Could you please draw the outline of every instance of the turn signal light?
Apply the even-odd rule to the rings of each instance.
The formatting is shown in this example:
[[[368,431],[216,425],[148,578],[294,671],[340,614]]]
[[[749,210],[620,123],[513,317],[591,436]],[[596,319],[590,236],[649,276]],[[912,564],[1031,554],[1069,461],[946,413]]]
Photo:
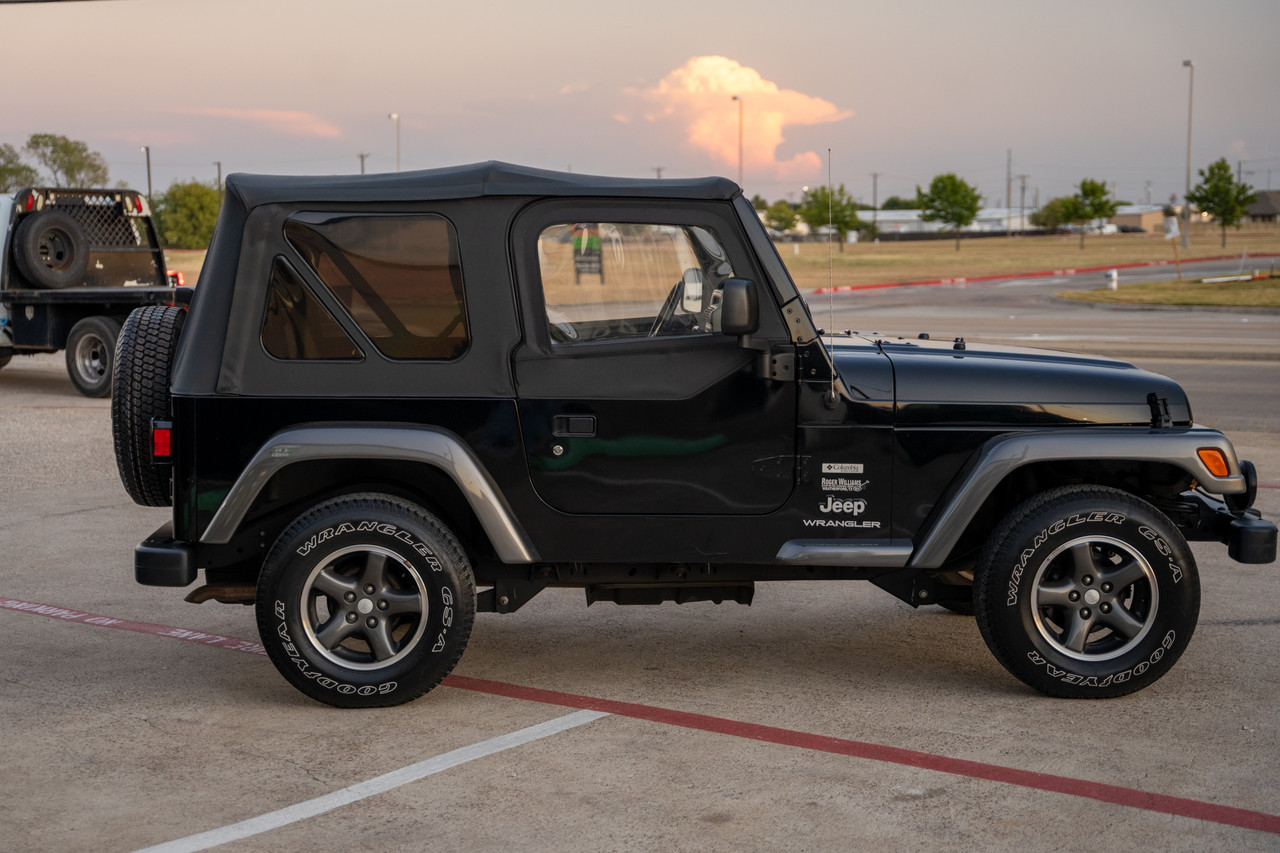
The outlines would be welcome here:
[[[1219,478],[1225,478],[1229,476],[1229,468],[1225,457],[1221,450],[1214,448],[1201,448],[1196,451],[1198,456],[1210,473]]]

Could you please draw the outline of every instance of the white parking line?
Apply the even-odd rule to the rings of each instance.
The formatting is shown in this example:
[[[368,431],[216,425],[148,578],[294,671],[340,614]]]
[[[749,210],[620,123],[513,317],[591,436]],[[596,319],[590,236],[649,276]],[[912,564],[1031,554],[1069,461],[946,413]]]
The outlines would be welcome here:
[[[135,853],[193,853],[256,835],[316,816],[475,760],[577,727],[609,715],[604,712],[582,710],[537,725],[461,748],[316,798],[226,826],[143,849]]]

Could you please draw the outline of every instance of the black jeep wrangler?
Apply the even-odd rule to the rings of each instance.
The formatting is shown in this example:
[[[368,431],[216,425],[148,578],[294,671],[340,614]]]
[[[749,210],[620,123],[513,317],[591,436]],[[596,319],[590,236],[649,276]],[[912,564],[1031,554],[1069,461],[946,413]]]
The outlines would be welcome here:
[[[150,306],[133,312],[121,333],[112,407],[116,456],[126,489],[141,505],[173,505],[173,518],[136,549],[137,581],[178,588],[205,579],[187,600],[253,603],[264,646],[283,675],[308,696],[339,707],[405,703],[437,685],[460,659],[477,611],[513,613],[547,586],[583,587],[588,603],[751,602],[755,581],[867,579],[912,605],[934,604],[974,613],[991,651],[1014,676],[1050,696],[1100,698],[1134,692],[1161,677],[1182,653],[1197,623],[1200,583],[1187,539],[1223,541],[1238,562],[1274,561],[1277,529],[1251,509],[1258,477],[1220,432],[1195,425],[1185,393],[1175,382],[1116,361],[1040,351],[820,332],[750,204],[732,181],[608,179],[489,163],[398,175],[314,178],[232,175],[208,259],[188,306]]]

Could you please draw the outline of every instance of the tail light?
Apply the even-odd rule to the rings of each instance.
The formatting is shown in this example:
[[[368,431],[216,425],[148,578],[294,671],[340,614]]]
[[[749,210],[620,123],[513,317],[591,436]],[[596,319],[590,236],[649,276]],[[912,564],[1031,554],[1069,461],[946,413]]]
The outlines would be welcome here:
[[[153,464],[172,464],[172,434],[173,426],[172,421],[152,419],[151,426],[151,444],[152,456],[151,460]]]

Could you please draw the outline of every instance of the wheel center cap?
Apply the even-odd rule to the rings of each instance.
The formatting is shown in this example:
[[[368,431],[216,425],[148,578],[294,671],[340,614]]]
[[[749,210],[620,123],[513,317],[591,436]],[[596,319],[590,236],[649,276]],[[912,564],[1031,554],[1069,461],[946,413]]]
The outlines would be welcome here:
[[[374,606],[371,600],[363,597],[357,604],[357,610],[362,614],[368,614],[373,610]]]
[[[1095,589],[1088,589],[1084,595],[1084,600],[1087,604],[1095,605],[1101,600],[1101,593]]]

